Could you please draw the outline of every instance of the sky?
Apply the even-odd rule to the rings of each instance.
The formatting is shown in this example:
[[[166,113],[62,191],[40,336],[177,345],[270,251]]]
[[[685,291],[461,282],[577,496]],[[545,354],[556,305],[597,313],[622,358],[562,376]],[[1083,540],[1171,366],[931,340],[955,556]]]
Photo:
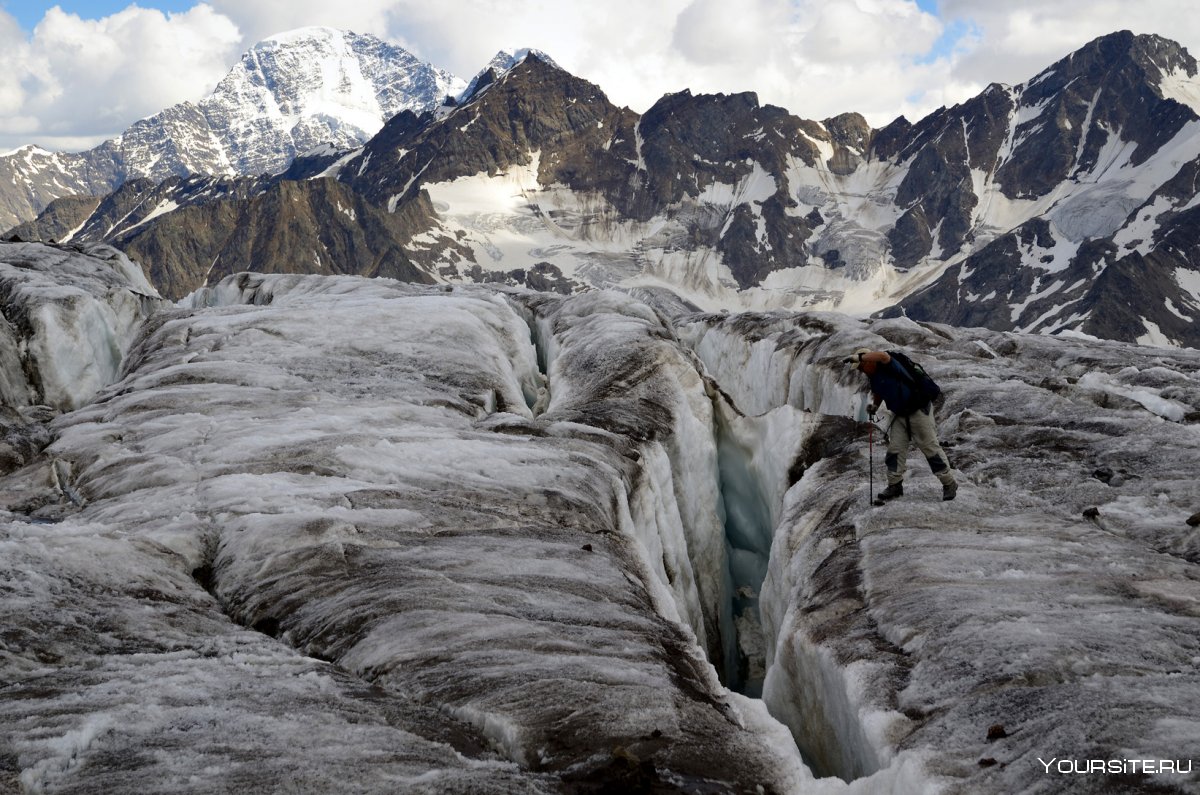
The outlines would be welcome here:
[[[761,100],[814,120],[856,110],[878,127],[903,114],[914,121],[942,105],[952,105],[976,95],[991,82],[1020,83],[1097,36],[1123,29],[1168,36],[1200,55],[1200,19],[1193,0],[805,0],[427,0],[137,0],[64,0],[58,3],[0,0],[0,152],[32,143],[54,150],[80,151],[121,133],[129,124],[179,102],[202,100],[253,43],[275,33],[314,24],[373,34],[405,48],[426,61],[468,79],[503,48],[533,47],[547,52],[564,68],[599,85],[612,101],[641,113],[664,94],[688,88],[694,93],[755,91]]]

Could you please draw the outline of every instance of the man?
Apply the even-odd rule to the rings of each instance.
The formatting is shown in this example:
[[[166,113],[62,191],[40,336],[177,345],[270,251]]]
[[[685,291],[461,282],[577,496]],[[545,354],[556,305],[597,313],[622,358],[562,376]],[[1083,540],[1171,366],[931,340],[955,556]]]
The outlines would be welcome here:
[[[908,448],[913,441],[925,456],[933,473],[943,485],[943,501],[954,500],[957,490],[957,484],[947,458],[937,439],[932,400],[922,386],[922,379],[903,364],[898,354],[895,358],[887,352],[860,348],[843,361],[854,365],[870,379],[872,399],[867,412],[873,418],[881,402],[895,415],[889,430],[888,451],[885,460],[888,473],[888,486],[878,495],[877,504],[903,496],[902,482],[905,473]]]

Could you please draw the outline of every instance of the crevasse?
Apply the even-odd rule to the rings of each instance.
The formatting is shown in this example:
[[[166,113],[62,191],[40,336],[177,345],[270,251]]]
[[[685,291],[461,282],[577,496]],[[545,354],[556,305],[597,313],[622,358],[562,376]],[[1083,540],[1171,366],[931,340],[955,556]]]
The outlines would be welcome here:
[[[680,335],[696,352],[712,380],[715,437],[720,455],[720,492],[729,563],[729,625],[724,636],[724,684],[747,695],[761,696],[772,715],[788,726],[807,763],[816,774],[852,780],[877,772],[892,753],[878,726],[889,724],[890,716],[873,716],[867,704],[858,702],[856,678],[865,672],[845,669],[828,649],[811,640],[796,616],[805,594],[825,587],[811,565],[825,559],[796,544],[814,535],[825,514],[800,508],[823,489],[818,438],[830,423],[845,423],[837,432],[850,431],[849,416],[861,415],[863,398],[854,385],[815,352],[827,335],[783,318],[764,315],[740,330],[704,320],[682,324]]]

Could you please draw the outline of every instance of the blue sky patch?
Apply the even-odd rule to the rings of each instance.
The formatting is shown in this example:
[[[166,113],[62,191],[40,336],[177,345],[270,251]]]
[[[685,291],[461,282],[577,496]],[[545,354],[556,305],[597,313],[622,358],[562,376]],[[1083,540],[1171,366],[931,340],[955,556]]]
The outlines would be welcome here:
[[[31,31],[44,16],[49,9],[57,5],[65,12],[75,14],[85,19],[97,19],[109,16],[135,4],[143,8],[152,8],[167,12],[176,12],[185,11],[197,4],[199,0],[144,0],[140,2],[132,0],[60,0],[49,2],[32,2],[28,0],[0,0],[0,7],[15,18],[24,30]]]
[[[926,64],[950,56],[964,39],[977,37],[980,33],[980,29],[973,21],[958,19],[946,24],[941,35],[927,53],[916,59],[917,63]]]

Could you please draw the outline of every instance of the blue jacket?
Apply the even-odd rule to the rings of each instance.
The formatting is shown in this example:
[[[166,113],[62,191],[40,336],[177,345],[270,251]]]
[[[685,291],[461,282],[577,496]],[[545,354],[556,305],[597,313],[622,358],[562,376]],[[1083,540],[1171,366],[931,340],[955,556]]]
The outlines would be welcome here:
[[[912,377],[898,360],[893,357],[887,364],[878,363],[873,374],[869,375],[872,392],[885,403],[889,410],[900,416],[907,416],[925,408],[930,402],[917,389]]]

